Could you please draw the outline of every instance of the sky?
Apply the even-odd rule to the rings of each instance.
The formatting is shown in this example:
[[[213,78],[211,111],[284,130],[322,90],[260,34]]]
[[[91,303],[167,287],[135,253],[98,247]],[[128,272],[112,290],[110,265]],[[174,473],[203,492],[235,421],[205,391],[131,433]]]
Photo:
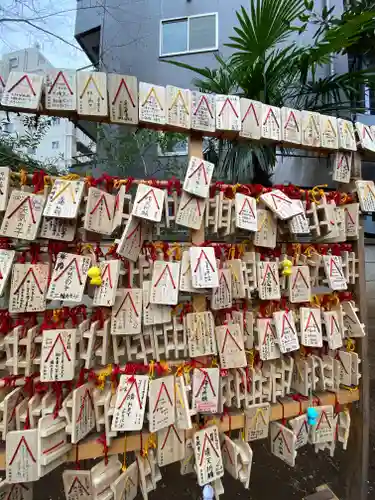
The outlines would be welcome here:
[[[74,39],[74,32],[77,0],[0,0],[0,56],[10,52],[31,47],[38,45],[41,52],[54,66],[67,69],[77,69],[89,65],[90,61]],[[27,19],[34,24],[52,33],[48,34],[17,20]],[[4,19],[15,19],[9,22],[4,22]],[[65,42],[58,39],[55,35],[62,38]]]

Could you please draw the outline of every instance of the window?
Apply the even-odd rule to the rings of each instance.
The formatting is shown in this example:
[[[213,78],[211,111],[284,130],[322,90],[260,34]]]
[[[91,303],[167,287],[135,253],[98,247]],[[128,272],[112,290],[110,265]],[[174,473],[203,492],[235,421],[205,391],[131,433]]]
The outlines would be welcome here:
[[[158,144],[158,156],[170,157],[177,156],[187,156],[188,154],[188,143],[187,139],[184,139],[180,141],[175,143],[171,148],[167,148],[167,149],[162,148],[160,144]]]
[[[217,50],[218,48],[218,13],[206,14],[166,20],[161,20],[160,43],[160,56],[174,55],[178,54]]]
[[[52,149],[59,149],[59,141],[53,141],[52,144]]]
[[[9,59],[9,71],[11,71],[17,68],[18,66],[18,57],[13,57]]]
[[[27,153],[30,154],[35,154],[36,152],[36,147],[28,147],[27,149]]]
[[[60,123],[60,118],[58,117],[53,117],[52,119],[52,123],[53,127],[55,125],[59,125]]]
[[[14,127],[13,123],[9,122],[3,122],[1,127],[4,133],[12,133],[13,131]]]

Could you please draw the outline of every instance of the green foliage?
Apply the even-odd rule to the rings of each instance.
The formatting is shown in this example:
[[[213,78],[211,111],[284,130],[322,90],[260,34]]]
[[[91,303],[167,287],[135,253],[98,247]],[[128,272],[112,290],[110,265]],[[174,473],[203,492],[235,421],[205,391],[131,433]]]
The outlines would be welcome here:
[[[242,8],[237,12],[238,26],[234,26],[234,33],[226,45],[234,51],[227,61],[216,55],[217,69],[196,68],[177,61],[166,61],[174,65],[192,70],[200,77],[192,82],[203,91],[228,94],[232,93],[281,107],[285,105],[299,109],[308,109],[327,114],[350,116],[363,110],[363,84],[373,88],[375,81],[375,68],[368,64],[352,63],[354,59],[366,56],[366,62],[371,61],[370,40],[373,45],[375,25],[375,1],[365,0],[353,0],[341,16],[336,16],[333,8],[323,7],[321,12],[315,12],[313,0],[250,0],[248,9]],[[271,147],[261,147],[248,144],[240,144],[235,141],[211,141],[206,155],[216,159],[220,175],[231,181],[256,181],[257,172],[270,173],[276,163],[275,149]],[[342,74],[331,74],[335,58],[349,55],[352,71]],[[303,43],[298,37],[308,29],[314,28],[310,44]]]

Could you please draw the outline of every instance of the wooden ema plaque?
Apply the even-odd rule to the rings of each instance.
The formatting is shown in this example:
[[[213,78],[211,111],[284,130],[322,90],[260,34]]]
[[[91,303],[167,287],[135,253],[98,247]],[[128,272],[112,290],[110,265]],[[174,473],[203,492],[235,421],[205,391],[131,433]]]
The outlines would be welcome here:
[[[92,500],[92,492],[91,475],[91,471],[81,470],[65,470],[62,474],[63,479],[64,489],[66,500]]]
[[[143,294],[141,289],[130,288],[128,289],[118,289],[115,303],[112,309],[111,334],[114,335],[124,335],[137,334],[141,333],[142,311],[142,302]]]
[[[190,194],[183,190],[176,218],[176,223],[183,226],[193,229],[198,230],[202,225],[203,218],[206,205],[205,199],[194,196]]]
[[[330,311],[324,311],[323,314],[327,340],[330,349],[337,349],[343,346],[343,334],[341,321],[337,310]]]
[[[166,85],[166,125],[182,129],[191,129],[191,93],[189,89],[184,89],[169,85]]]
[[[334,408],[330,405],[325,406],[320,406],[314,407],[318,414],[317,421],[316,425],[313,426],[311,430],[311,440],[313,444],[318,444],[323,443],[330,442],[334,441],[335,432],[334,417]]]
[[[77,219],[62,219],[51,217],[43,217],[40,230],[40,237],[43,238],[62,241],[66,241],[70,242],[74,240],[75,236],[77,223]]]
[[[122,256],[133,262],[137,262],[142,249],[144,241],[150,239],[152,232],[152,225],[144,219],[132,216],[130,216],[118,245],[117,253]]]
[[[10,484],[4,480],[0,484],[0,500],[33,500],[33,487],[32,483],[25,484],[23,483],[16,483]],[[0,88],[1,86],[1,80],[0,82]]]
[[[359,235],[359,203],[354,203],[350,204],[344,206],[345,215],[346,233],[347,238],[352,239],[358,239]]]
[[[112,431],[133,431],[142,429],[144,420],[148,392],[149,380],[149,376],[135,375],[131,376],[121,375],[119,384],[116,393],[116,400],[112,422]]]
[[[176,428],[183,430],[192,429],[191,411],[190,413],[189,403],[187,395],[187,389],[184,375],[174,377],[175,379],[176,407]]]
[[[39,436],[38,453],[39,477],[43,477],[47,474],[61,465],[66,461],[66,454],[71,450],[72,446],[68,441],[68,436],[66,432],[66,419],[62,417],[54,417],[54,415],[47,415],[40,418],[38,422],[38,432]]]
[[[189,356],[196,357],[217,353],[215,334],[215,324],[213,315],[211,311],[196,313],[188,313],[186,316],[186,328],[189,346]]]
[[[338,138],[337,119],[336,117],[324,115],[320,115],[321,142],[322,148],[331,149],[338,149]]]
[[[138,491],[139,475],[137,462],[133,462],[113,483],[111,483],[110,487],[113,493],[113,500],[133,500],[136,498]]]
[[[151,288],[151,281],[143,281],[143,324],[146,326],[168,323],[172,321],[171,312],[171,308],[167,306],[153,304],[150,302]]]
[[[161,221],[164,203],[165,194],[165,190],[143,184],[139,184],[137,190],[132,212],[132,215],[144,219],[155,222],[159,222]]]
[[[370,126],[362,124],[363,123],[357,122],[356,121],[355,125],[358,137],[362,148],[366,150],[373,151],[375,151],[375,143],[373,134],[370,128]]]
[[[282,140],[289,143],[301,144],[302,140],[302,124],[301,111],[300,111],[286,107],[281,107]]]
[[[207,198],[209,195],[209,190],[212,177],[214,169],[214,164],[203,160],[199,158],[192,156],[189,161],[188,168],[185,177],[183,187],[184,191],[196,196],[203,198]]]
[[[12,313],[37,312],[46,310],[46,293],[48,284],[49,268],[49,264],[13,264],[11,287],[9,301],[9,311]]]
[[[192,247],[189,249],[190,255],[190,261],[192,276],[192,284],[194,288],[215,288],[219,286],[219,279],[217,265],[214,250],[212,247]]]
[[[351,121],[339,118],[337,120],[338,131],[338,135],[339,149],[342,149],[350,151],[356,151],[357,147],[353,124]]]
[[[342,301],[342,308],[344,313],[344,317],[343,319],[346,332],[346,336],[350,338],[357,337],[361,337],[365,336],[365,325],[362,323],[360,321],[357,314],[358,309],[355,307],[355,303],[350,301]]]
[[[292,273],[289,277],[289,298],[291,303],[309,302],[311,298],[310,270],[309,266],[293,266],[291,269]]]
[[[266,438],[268,437],[270,418],[271,407],[269,403],[262,403],[249,406],[245,411],[245,439],[247,442]]]
[[[236,228],[243,229],[248,231],[255,232],[258,230],[258,221],[257,214],[256,199],[241,193],[236,193],[235,200]]]
[[[12,431],[7,433],[6,438],[6,479],[8,483],[17,483],[32,482],[39,479],[38,468],[38,429],[30,429],[32,430]]]
[[[193,375],[192,398],[192,407],[199,413],[217,413],[218,409],[219,387],[219,368],[202,368],[200,369],[194,369]]]
[[[195,433],[193,438],[195,459],[195,466],[197,475],[198,483],[201,486],[210,483],[224,475],[224,471],[218,428],[215,426],[210,426]]]
[[[240,137],[258,140],[261,138],[261,125],[262,103],[260,102],[244,98],[240,98],[241,124]]]
[[[261,138],[267,139],[281,141],[281,115],[280,108],[264,104],[262,104],[261,132]]]
[[[77,110],[77,97],[76,90],[77,86],[76,81],[76,71],[57,69],[50,69],[46,71],[45,82],[45,92],[44,103],[46,110],[60,112],[72,112]]]
[[[241,130],[240,105],[240,99],[238,96],[226,95],[218,95],[218,93],[215,97],[216,115],[216,129],[222,131],[229,131],[238,132]]]
[[[360,207],[363,212],[375,212],[375,186],[373,181],[355,181]]]
[[[292,467],[296,466],[295,465],[295,460],[297,455],[296,450],[296,437],[293,430],[289,429],[283,425],[277,422],[272,422],[270,425],[271,449],[272,453]]]
[[[89,189],[86,207],[86,211],[84,221],[84,228],[88,231],[106,235],[111,235],[113,230],[113,221],[116,197],[97,188],[90,187]]]
[[[79,208],[83,194],[84,186],[84,181],[74,181],[59,179],[55,179],[52,189],[47,199],[46,205],[43,214],[46,217],[53,217],[67,219],[74,219],[77,217]]]
[[[111,123],[134,125],[138,125],[138,89],[137,78],[133,76],[110,73],[107,75],[108,79],[109,109]]]
[[[2,223],[0,232],[3,237],[15,238],[29,240],[34,240],[36,239],[42,216],[42,213],[45,202],[45,197],[21,191],[13,190],[10,197]]]
[[[101,278],[102,282],[100,286],[96,286],[94,292],[93,305],[96,306],[112,307],[115,302],[118,283],[120,273],[121,261],[116,259],[117,260],[108,260],[100,262],[99,266]]]
[[[339,152],[334,155],[333,164],[333,170],[332,179],[337,182],[345,183],[349,183],[351,179],[351,167],[353,159],[352,157],[352,153],[343,152]]]
[[[211,304],[211,310],[229,309],[232,305],[232,274],[230,269],[226,268],[222,268],[218,270],[219,276],[219,287],[212,289]]]
[[[321,147],[321,134],[320,117],[319,113],[302,110],[302,143],[304,146],[315,147]]]
[[[44,330],[42,334],[41,361],[41,372],[40,377],[42,382],[68,381],[73,380],[75,372],[76,348],[76,329],[56,329],[52,330]]]
[[[10,169],[7,167],[0,167],[0,211],[5,211],[8,202],[10,186]]]
[[[257,327],[259,343],[260,359],[264,361],[269,360],[280,358],[280,350],[277,343],[277,337],[275,329],[275,325],[273,323],[272,318],[257,318]]]
[[[285,354],[299,349],[299,343],[298,336],[292,311],[279,311],[273,313],[273,314],[278,342],[281,353]]]
[[[321,312],[320,308],[300,307],[300,322],[301,342],[303,346],[310,347],[322,347],[323,345],[322,333]]]
[[[90,72],[80,71],[76,73],[77,83],[77,111],[79,116],[87,116],[91,118],[99,117],[108,117],[107,77],[106,73],[100,72]]]
[[[50,285],[47,294],[47,299],[52,300],[64,300],[74,302],[81,302],[87,278],[87,274],[91,264],[91,257],[67,253],[61,252],[57,256],[54,269],[52,275]]]
[[[15,257],[15,250],[6,250],[0,249],[0,296],[2,296],[6,285],[10,276],[13,264]]]
[[[260,199],[264,202],[271,211],[274,212],[277,217],[282,220],[287,219],[300,214],[303,210],[300,205],[296,204],[286,195],[282,191],[275,189],[268,193],[261,195]]]
[[[258,288],[259,296],[261,300],[278,300],[281,298],[278,266],[278,262],[266,261],[258,261],[257,264]]]
[[[191,129],[209,133],[213,133],[216,131],[215,114],[216,116],[215,107],[215,96],[212,94],[206,94],[196,91],[191,91]]]
[[[258,229],[254,236],[254,243],[255,245],[273,249],[276,247],[277,229],[277,221],[275,215],[269,210],[259,209],[257,210],[258,224]]]
[[[157,125],[166,125],[166,94],[165,87],[150,84],[142,82],[139,83],[139,121]]]
[[[247,363],[245,351],[243,334],[239,325],[237,324],[227,324],[229,325],[217,326],[215,329],[215,333],[217,340],[220,359],[220,366],[224,369],[239,368],[247,366]]]
[[[291,428],[295,435],[296,439],[295,448],[296,450],[302,447],[307,445],[309,440],[309,428],[306,414],[303,414],[289,420],[288,419],[288,424]]]
[[[152,304],[167,305],[178,305],[178,299],[180,272],[180,262],[175,262],[155,261],[154,263],[152,277],[150,295],[150,301]]]
[[[37,111],[39,107],[41,99],[44,76],[32,73],[25,73],[16,71],[12,71],[9,76],[1,100],[1,105],[5,108],[18,108],[30,111]]]
[[[158,431],[157,436],[158,441],[157,454],[158,465],[162,467],[181,460],[185,457],[185,432],[176,428],[174,424]]]
[[[175,423],[175,399],[174,376],[167,376],[159,379],[150,380],[149,385],[149,413],[148,417],[149,421],[149,428],[150,432],[155,432]]]
[[[74,444],[81,440],[93,430],[95,426],[95,416],[93,400],[93,389],[91,384],[87,383],[74,390],[72,394],[72,443]]]
[[[330,287],[333,290],[347,290],[347,282],[344,275],[342,265],[342,259],[340,256],[332,255],[323,255],[323,261],[325,273],[327,279]]]

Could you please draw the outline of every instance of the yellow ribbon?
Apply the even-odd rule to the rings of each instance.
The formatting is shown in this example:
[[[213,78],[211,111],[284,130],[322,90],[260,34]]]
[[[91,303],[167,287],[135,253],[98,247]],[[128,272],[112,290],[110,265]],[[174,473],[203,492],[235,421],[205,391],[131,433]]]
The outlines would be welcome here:
[[[149,378],[152,379],[154,378],[155,372],[154,374],[155,370],[155,361],[151,360],[149,364]]]
[[[319,296],[317,295],[313,295],[310,300],[311,305],[320,308],[321,306],[321,300]]]
[[[181,393],[177,384],[175,382],[175,389],[176,395],[177,395],[180,402],[182,408],[185,409],[185,406],[182,398]]]
[[[27,171],[25,169],[21,169],[20,172],[20,182],[21,186],[26,185],[27,183]]]
[[[123,185],[124,185],[128,184],[129,180],[127,179],[116,179],[113,184],[114,188],[117,189]]]
[[[182,257],[181,246],[179,243],[174,243],[174,244],[169,246],[168,252],[167,252],[169,256],[173,256],[174,253],[174,255],[176,260],[179,261],[180,261]]]
[[[351,339],[353,338],[348,338],[346,341],[346,349],[348,352],[352,352],[355,351],[355,347],[356,345],[355,340]]]
[[[160,361],[159,366],[160,364],[160,366],[166,373],[170,373],[172,371],[167,362],[165,361]]]
[[[105,369],[101,370],[97,376],[98,381],[97,386],[100,390],[104,390],[106,379],[108,377],[112,374],[112,364],[109,364]]]
[[[66,180],[71,180],[69,181],[76,180],[80,180],[81,178],[81,176],[77,174],[72,174],[74,173],[59,177],[59,179]]]
[[[320,203],[320,199],[324,196],[324,190],[321,188],[326,188],[329,186],[326,184],[322,184],[324,185],[318,185],[313,187],[312,190],[309,191],[310,196],[315,203],[318,204]],[[319,201],[317,198],[319,195]]]

